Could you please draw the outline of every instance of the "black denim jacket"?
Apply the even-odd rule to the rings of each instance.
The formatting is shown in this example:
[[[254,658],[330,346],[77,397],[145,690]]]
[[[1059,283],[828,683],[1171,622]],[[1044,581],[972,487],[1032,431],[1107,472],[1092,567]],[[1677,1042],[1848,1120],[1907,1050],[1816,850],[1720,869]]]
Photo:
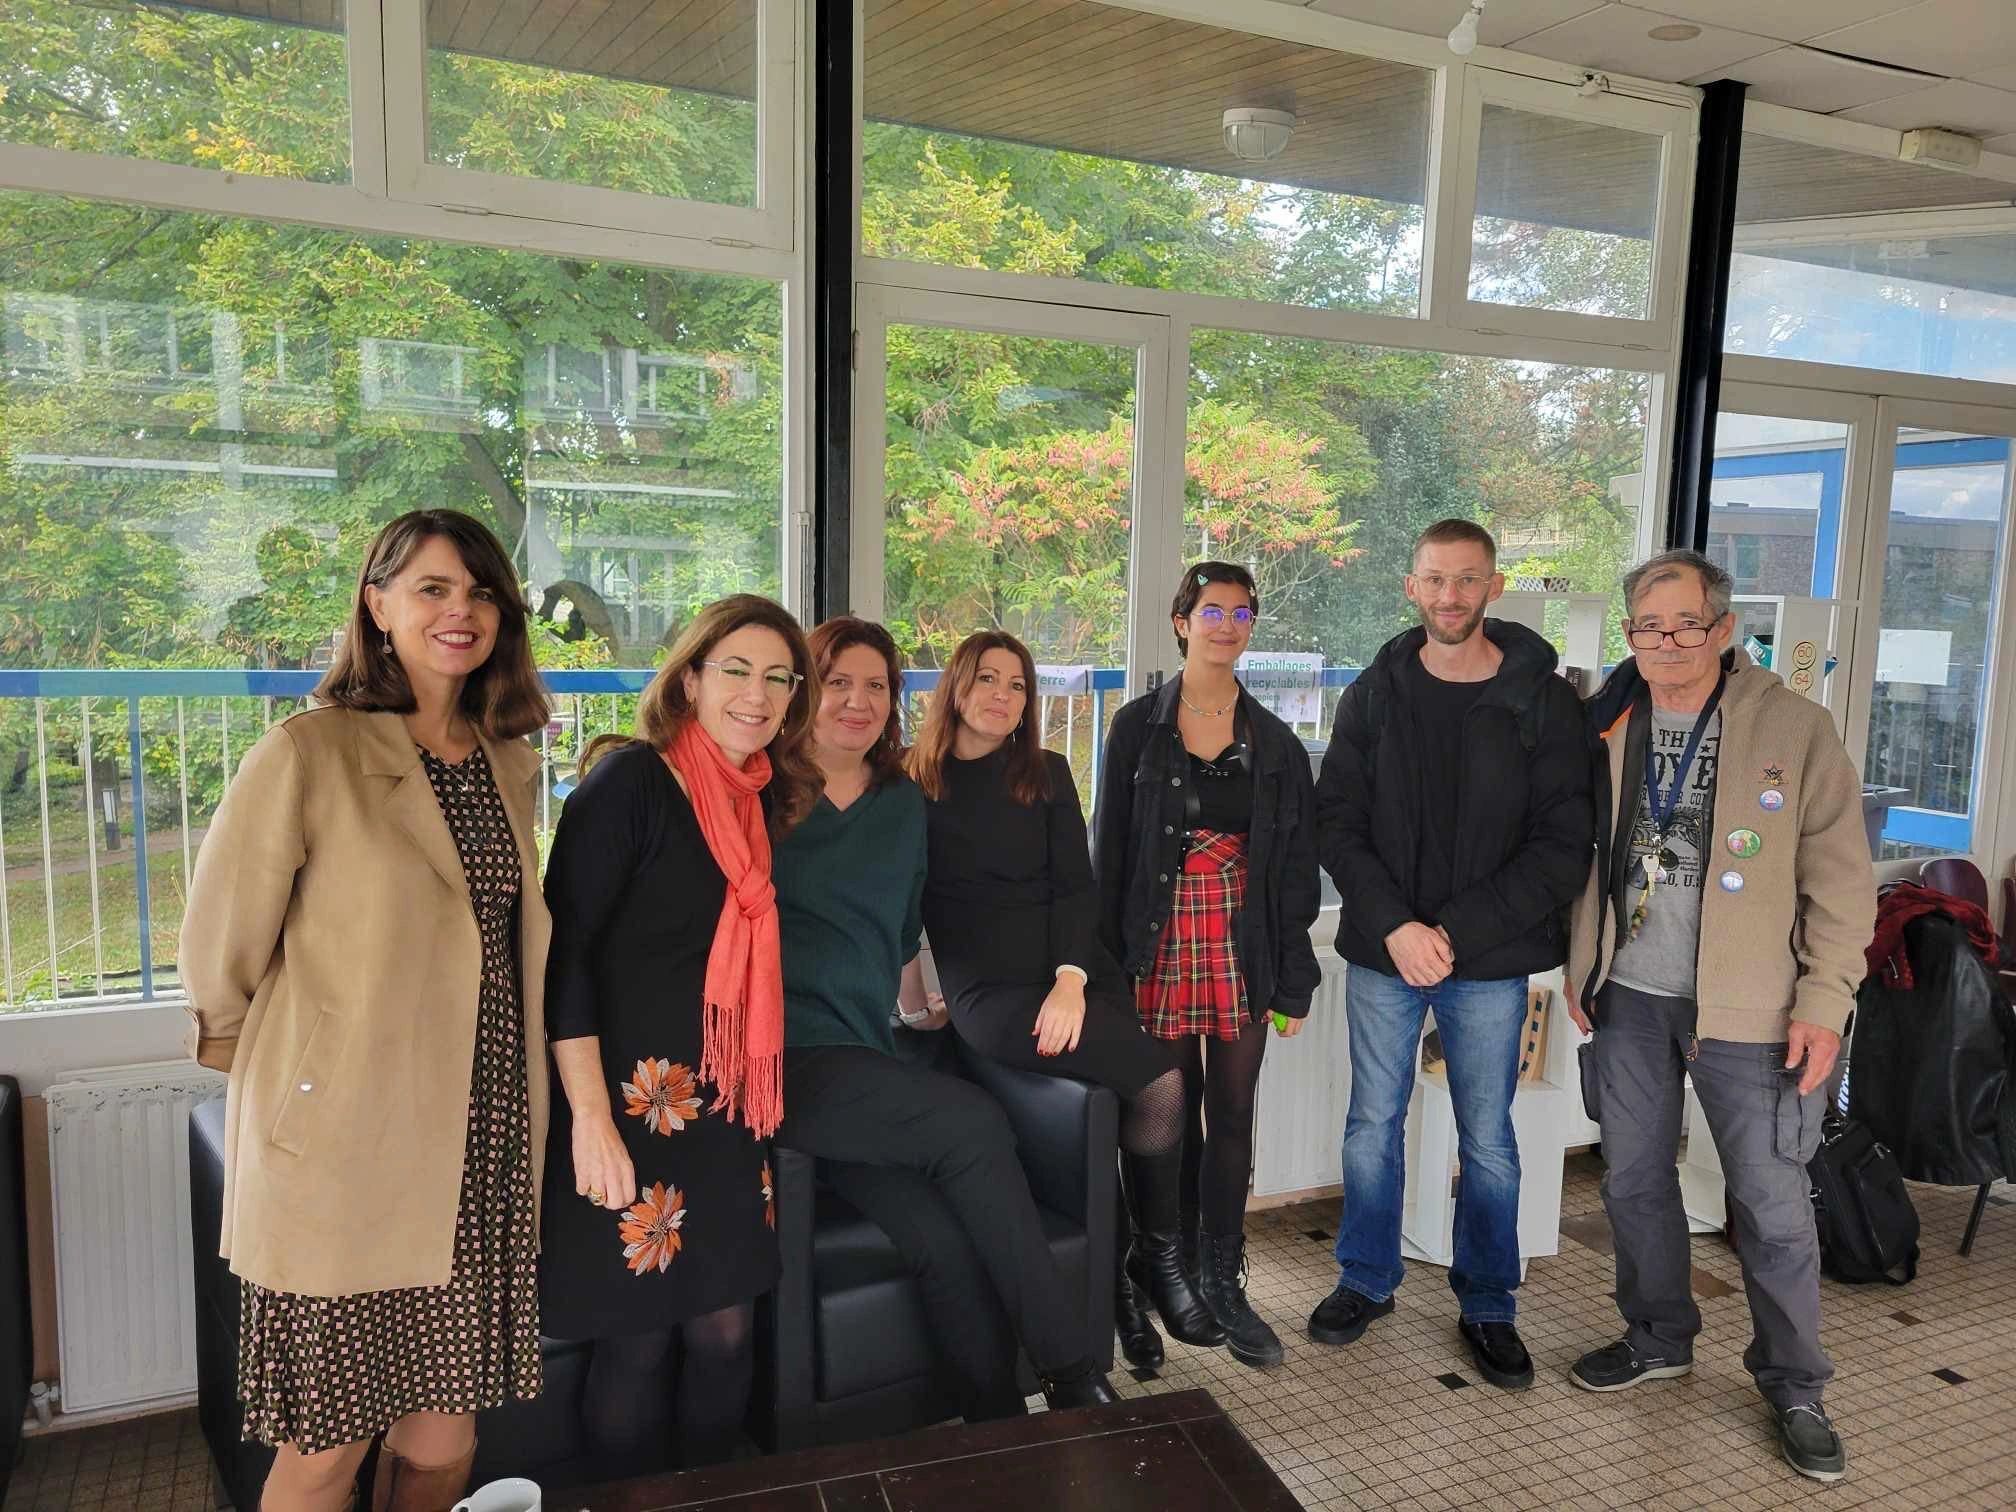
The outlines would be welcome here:
[[[1159,689],[1131,701],[1118,713],[1106,743],[1093,836],[1093,861],[1099,889],[1101,939],[1132,979],[1143,977],[1152,963],[1171,909],[1191,824],[1189,761],[1177,727],[1180,673]],[[1248,844],[1249,881],[1233,937],[1253,1018],[1274,1010],[1294,1018],[1305,1017],[1321,977],[1310,936],[1321,899],[1314,821],[1315,795],[1309,752],[1288,726],[1241,687],[1236,718],[1252,765],[1254,809]]]

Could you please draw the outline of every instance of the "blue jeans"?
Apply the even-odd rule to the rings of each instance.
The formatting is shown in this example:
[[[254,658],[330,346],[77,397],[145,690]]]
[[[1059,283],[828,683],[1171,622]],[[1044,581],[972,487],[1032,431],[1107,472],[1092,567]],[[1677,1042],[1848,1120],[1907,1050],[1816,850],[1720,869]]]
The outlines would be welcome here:
[[[1429,989],[1409,986],[1402,979],[1353,964],[1347,972],[1347,1006],[1352,1082],[1342,1150],[1344,1201],[1335,1248],[1342,1285],[1376,1302],[1390,1298],[1405,1276],[1401,1252],[1405,1126],[1426,1012],[1433,1007],[1444,1053],[1458,1136],[1460,1179],[1455,1205],[1454,1254],[1448,1277],[1466,1322],[1512,1322],[1520,1273],[1517,1227],[1521,1169],[1511,1113],[1527,1000],[1527,979],[1446,980]]]

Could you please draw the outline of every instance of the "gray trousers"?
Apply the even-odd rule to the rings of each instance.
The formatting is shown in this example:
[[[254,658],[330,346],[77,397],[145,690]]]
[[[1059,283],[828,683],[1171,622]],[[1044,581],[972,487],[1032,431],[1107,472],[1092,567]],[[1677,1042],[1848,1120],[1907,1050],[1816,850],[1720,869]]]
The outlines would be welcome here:
[[[1779,1408],[1818,1401],[1834,1370],[1820,1343],[1819,1251],[1806,1166],[1819,1144],[1826,1089],[1802,1096],[1784,1066],[1785,1046],[1694,1039],[1695,1005],[1691,1000],[1654,996],[1613,982],[1598,995],[1594,1043],[1596,1110],[1607,1169],[1601,1188],[1614,1236],[1618,1304],[1639,1355],[1686,1361],[1703,1323],[1690,1288],[1689,1233],[1676,1166],[1683,1105],[1683,1075],[1689,1074],[1722,1163],[1754,1331],[1743,1361],[1766,1400]]]

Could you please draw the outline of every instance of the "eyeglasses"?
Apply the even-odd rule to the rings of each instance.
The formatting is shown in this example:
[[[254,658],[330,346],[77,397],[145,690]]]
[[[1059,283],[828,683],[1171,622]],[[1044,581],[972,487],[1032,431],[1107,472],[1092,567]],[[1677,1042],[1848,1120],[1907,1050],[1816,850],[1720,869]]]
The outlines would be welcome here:
[[[1461,597],[1468,598],[1482,592],[1493,579],[1489,576],[1467,575],[1451,577],[1435,573],[1423,574],[1411,574],[1416,584],[1431,596],[1439,596],[1446,587],[1453,587]]]
[[[787,701],[804,679],[801,673],[773,670],[761,674],[765,693],[774,701]],[[716,670],[732,689],[739,692],[748,686],[750,679],[756,675],[753,669],[744,664],[707,659],[700,664]]]
[[[1627,639],[1635,650],[1657,650],[1669,639],[1677,648],[1694,649],[1702,646],[1710,639],[1711,627],[1695,626],[1683,626],[1676,629],[1664,630],[1650,627],[1632,628],[1627,631]]]
[[[1218,605],[1207,605],[1194,611],[1190,617],[1200,620],[1213,629],[1221,628],[1228,616],[1228,611]],[[1239,606],[1229,611],[1229,617],[1241,628],[1249,628],[1259,617],[1251,607]]]

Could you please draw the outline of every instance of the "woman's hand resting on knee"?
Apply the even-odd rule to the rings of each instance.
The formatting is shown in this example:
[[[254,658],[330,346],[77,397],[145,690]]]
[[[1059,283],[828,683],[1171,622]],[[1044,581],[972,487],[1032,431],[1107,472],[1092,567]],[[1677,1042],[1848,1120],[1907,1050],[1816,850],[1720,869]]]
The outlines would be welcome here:
[[[1047,1057],[1074,1050],[1079,1046],[1086,1009],[1084,984],[1076,975],[1067,972],[1059,975],[1038,1011],[1032,1032],[1037,1041],[1037,1054]]]
[[[633,1165],[612,1117],[606,1114],[577,1118],[572,1128],[572,1147],[576,1192],[588,1200],[613,1211],[625,1210],[637,1200]]]

